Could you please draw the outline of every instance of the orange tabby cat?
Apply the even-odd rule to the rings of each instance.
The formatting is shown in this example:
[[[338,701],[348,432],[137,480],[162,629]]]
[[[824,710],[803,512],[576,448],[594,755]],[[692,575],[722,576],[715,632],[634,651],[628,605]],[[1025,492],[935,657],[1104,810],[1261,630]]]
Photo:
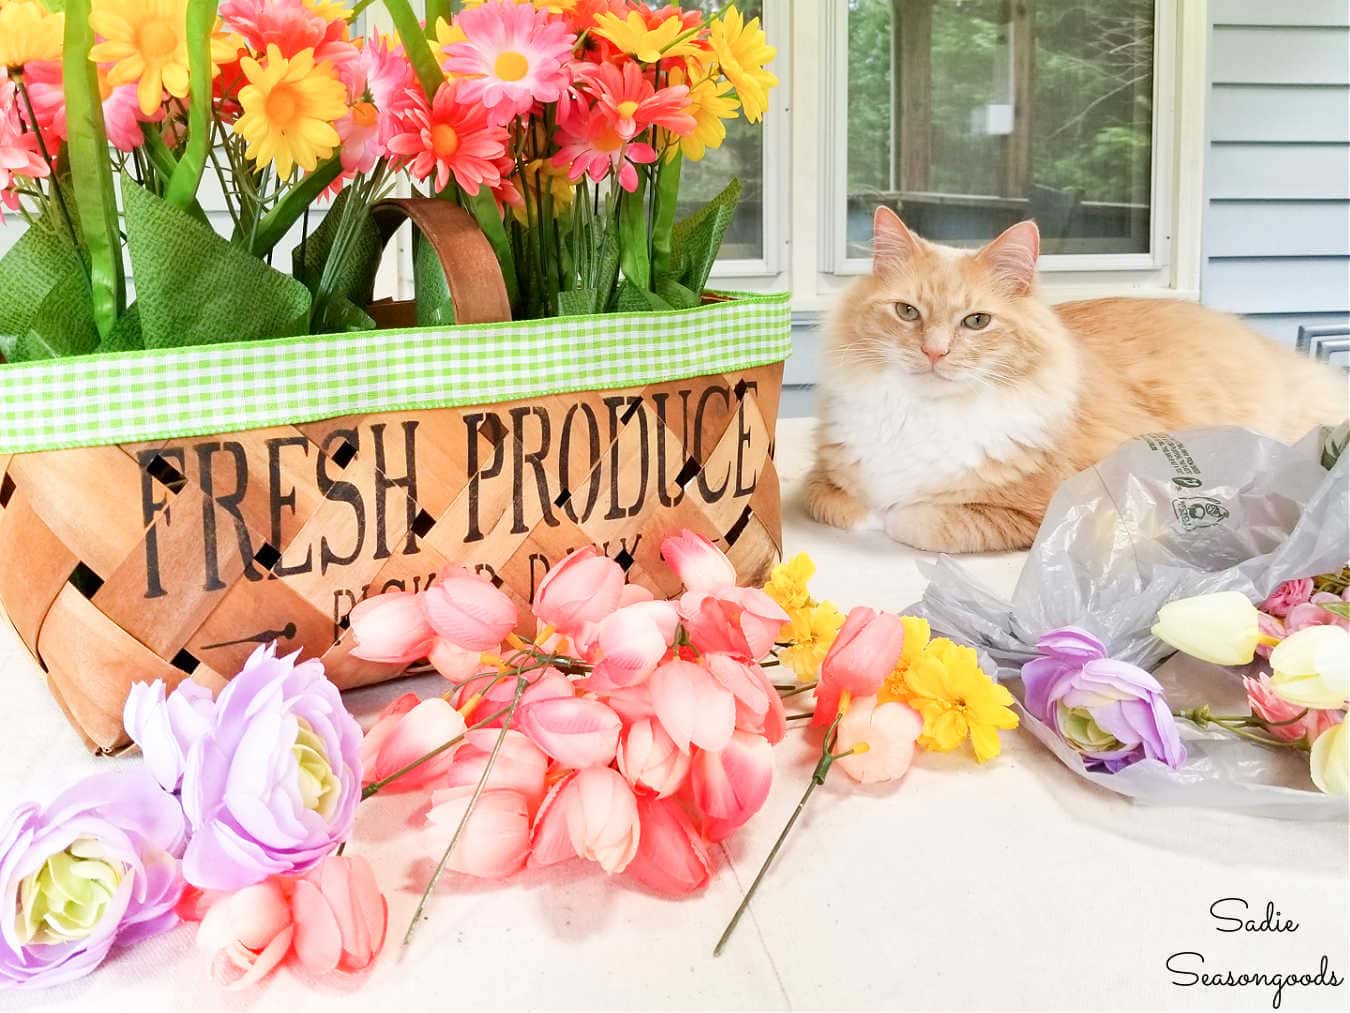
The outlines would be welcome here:
[[[876,212],[873,273],[857,281],[840,301],[830,329],[819,411],[817,463],[809,480],[805,507],[813,519],[842,528],[881,527],[894,539],[922,549],[955,552],[1019,549],[1031,545],[1053,492],[1064,479],[1100,460],[1124,441],[1145,432],[1236,424],[1292,442],[1320,423],[1337,423],[1347,415],[1347,377],[1258,335],[1233,317],[1182,301],[1116,298],[1047,305],[1034,290],[1039,234],[1034,222],[1018,223],[978,252],[935,245],[914,235],[889,208]]]

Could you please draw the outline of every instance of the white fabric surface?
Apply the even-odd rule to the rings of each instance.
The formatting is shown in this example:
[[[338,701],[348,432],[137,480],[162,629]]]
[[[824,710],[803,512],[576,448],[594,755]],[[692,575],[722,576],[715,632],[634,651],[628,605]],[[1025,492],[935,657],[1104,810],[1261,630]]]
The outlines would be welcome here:
[[[1208,811],[1141,807],[1076,778],[1024,732],[1005,733],[1003,756],[981,768],[965,754],[923,754],[902,785],[862,790],[837,771],[816,795],[722,958],[712,959],[711,947],[806,784],[815,754],[799,727],[778,747],[775,785],[761,813],[716,854],[716,877],[703,895],[679,902],[651,897],[579,860],[496,884],[447,875],[410,950],[397,944],[444,837],[424,828],[416,798],[381,797],[362,806],[350,851],[368,856],[390,901],[390,944],[372,972],[311,983],[284,969],[252,993],[228,994],[216,988],[189,926],[115,955],[95,975],[75,985],[42,993],[0,993],[0,1008],[55,1010],[581,1008],[1270,1008],[1273,987],[1177,988],[1164,962],[1176,951],[1201,952],[1205,971],[1315,972],[1322,956],[1345,979],[1350,928],[1346,825],[1281,822]],[[801,482],[810,461],[810,420],[781,422],[778,443],[787,554],[808,551],[819,565],[813,591],[838,603],[899,609],[915,601],[922,588],[913,553],[876,534],[849,535],[810,524],[800,508]],[[135,761],[89,757],[49,697],[39,673],[7,623],[0,623],[0,670],[6,697],[0,712],[0,809],[92,770]],[[1245,898],[1259,918],[1268,900],[1301,927],[1289,933],[1222,933],[1208,908],[1227,896]],[[1350,985],[1286,988],[1281,1008],[1346,1009]],[[395,693],[440,688],[426,678],[352,693],[348,704],[366,724]],[[1022,559],[1011,555],[968,558],[968,565],[996,592],[1010,591]]]

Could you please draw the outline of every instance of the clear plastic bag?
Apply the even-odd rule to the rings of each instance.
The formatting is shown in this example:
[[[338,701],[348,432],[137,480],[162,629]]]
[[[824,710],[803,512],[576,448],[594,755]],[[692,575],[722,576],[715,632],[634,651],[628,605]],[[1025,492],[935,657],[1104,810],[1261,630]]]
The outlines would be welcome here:
[[[927,617],[936,631],[973,644],[996,665],[1000,679],[1015,680],[1043,632],[1070,624],[1087,629],[1103,641],[1110,655],[1154,671],[1174,709],[1208,703],[1216,713],[1244,713],[1247,706],[1238,673],[1176,656],[1159,666],[1172,650],[1149,633],[1160,606],[1176,598],[1233,589],[1258,602],[1283,580],[1338,570],[1350,560],[1350,455],[1342,454],[1330,472],[1323,465],[1323,435],[1319,430],[1293,446],[1240,428],[1216,428],[1173,434],[1150,434],[1129,441],[1098,465],[1067,480],[1055,494],[1009,603],[981,588],[949,557],[921,566],[931,583],[912,613]],[[1308,777],[1306,757],[1181,724],[1190,757],[1179,772],[1155,761],[1143,761],[1115,774],[1088,772],[1079,756],[1022,708],[1023,725],[1080,775],[1115,791],[1152,803],[1216,807],[1284,818],[1345,819],[1347,801],[1318,793]]]

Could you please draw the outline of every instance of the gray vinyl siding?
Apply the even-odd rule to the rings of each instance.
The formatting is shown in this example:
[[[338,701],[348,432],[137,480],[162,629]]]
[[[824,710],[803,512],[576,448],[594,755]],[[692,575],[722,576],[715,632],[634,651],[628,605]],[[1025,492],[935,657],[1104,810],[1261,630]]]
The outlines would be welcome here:
[[[1256,328],[1292,344],[1300,326],[1350,325],[1350,4],[1343,0],[1210,0],[1211,23],[1205,215],[1201,299],[1210,306],[1244,315]]]

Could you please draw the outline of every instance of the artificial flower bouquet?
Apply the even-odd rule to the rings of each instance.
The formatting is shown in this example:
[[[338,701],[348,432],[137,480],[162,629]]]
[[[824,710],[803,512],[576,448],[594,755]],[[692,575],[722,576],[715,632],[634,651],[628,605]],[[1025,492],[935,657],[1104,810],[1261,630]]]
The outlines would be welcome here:
[[[1344,428],[1290,445],[1243,430],[1221,429],[1142,436],[1060,487],[1008,605],[980,592],[952,563],[942,564],[919,609],[943,628],[973,641],[997,660],[1002,678],[1018,693],[1024,726],[1079,775],[1113,791],[1148,802],[1220,807],[1280,818],[1344,819],[1350,749],[1344,722],[1350,692],[1349,485]]]
[[[316,0],[80,0],[76,3],[0,0],[0,210],[30,221],[0,267],[0,468],[0,600],[64,711],[95,750],[123,745],[122,706],[133,672],[218,687],[270,638],[319,659],[342,688],[399,675],[398,666],[351,662],[348,613],[359,600],[389,588],[424,588],[449,562],[487,570],[524,607],[541,573],[579,545],[596,543],[660,595],[655,547],[670,530],[692,526],[725,546],[745,580],[761,581],[782,550],[778,486],[771,455],[782,372],[792,342],[787,294],[705,294],[706,281],[735,205],[736,181],[708,205],[677,221],[682,166],[722,144],[730,118],[762,119],[774,80],[763,29],[730,4],[717,15],[627,0],[431,3],[425,23],[401,0],[385,4],[397,32],[353,35],[354,7]],[[380,248],[405,217],[414,222],[415,307],[371,301]]]
[[[390,908],[381,886],[405,876],[351,836],[356,809],[394,791],[421,794],[425,822],[444,830],[445,844],[403,938],[410,938],[443,871],[492,880],[578,858],[662,896],[683,897],[703,889],[715,869],[713,844],[735,833],[765,805],[774,771],[773,748],[796,722],[819,740],[819,758],[803,798],[715,949],[720,952],[809,796],[835,766],[864,784],[899,780],[919,749],[954,750],[968,739],[981,763],[999,754],[999,730],[1016,726],[1009,693],[981,672],[972,649],[930,636],[925,622],[857,606],[846,615],[809,595],[810,561],[803,556],[777,568],[765,589],[737,586],[735,568],[722,552],[691,530],[668,536],[661,552],[685,591],[676,601],[657,601],[592,546],[569,555],[539,586],[531,610],[541,626],[531,641],[516,635],[517,606],[490,581],[453,566],[422,592],[389,592],[366,599],[351,616],[361,656],[379,661],[426,659],[449,683],[441,695],[398,697],[363,734],[319,662],[261,646],[217,695],[188,680],[169,693],[162,681],[136,683],[124,717],[141,755],[128,766],[90,777],[48,800],[24,802],[0,826],[0,887],[17,912],[0,933],[0,987],[46,987],[87,975],[112,951],[190,921],[223,986],[248,988],[284,964],[317,976],[369,967],[385,946]],[[814,691],[814,706],[788,709]]]
[[[0,1],[0,210],[26,218],[28,231],[0,262],[0,354],[9,361],[367,329],[381,239],[371,209],[400,182],[465,208],[491,243],[514,318],[696,307],[736,203],[737,181],[691,218],[675,221],[681,165],[722,144],[728,118],[761,119],[776,78],[764,66],[775,56],[755,18],[747,23],[732,4],[717,17],[629,0],[471,0],[452,16],[449,4],[432,3],[424,25],[405,0],[386,3],[398,34],[354,37],[348,25],[356,9],[326,0],[74,0]],[[420,244],[417,264],[419,324],[455,320],[453,301],[428,246]],[[221,236],[199,199],[206,183],[219,189],[229,220]],[[299,224],[289,273],[273,264]],[[124,259],[135,276],[135,294],[129,294]],[[329,208],[311,230],[311,211]]]
[[[1242,680],[1248,712],[1222,715],[1206,704],[1174,710],[1157,678],[1135,665],[1108,657],[1105,645],[1085,629],[1068,627],[1046,633],[1037,641],[1039,656],[1021,668],[1026,710],[1080,754],[1089,769],[1115,774],[1146,760],[1180,771],[1188,756],[1176,723],[1181,720],[1201,729],[1214,729],[1275,750],[1293,750],[1307,755],[1309,778],[1322,793],[1350,795],[1350,744],[1344,723],[1350,695],[1350,575],[1349,567],[1335,573],[1283,582],[1258,606],[1236,590],[1177,599],[1161,608],[1152,631],[1157,638],[1193,660],[1226,668],[1244,668],[1263,658]]]

